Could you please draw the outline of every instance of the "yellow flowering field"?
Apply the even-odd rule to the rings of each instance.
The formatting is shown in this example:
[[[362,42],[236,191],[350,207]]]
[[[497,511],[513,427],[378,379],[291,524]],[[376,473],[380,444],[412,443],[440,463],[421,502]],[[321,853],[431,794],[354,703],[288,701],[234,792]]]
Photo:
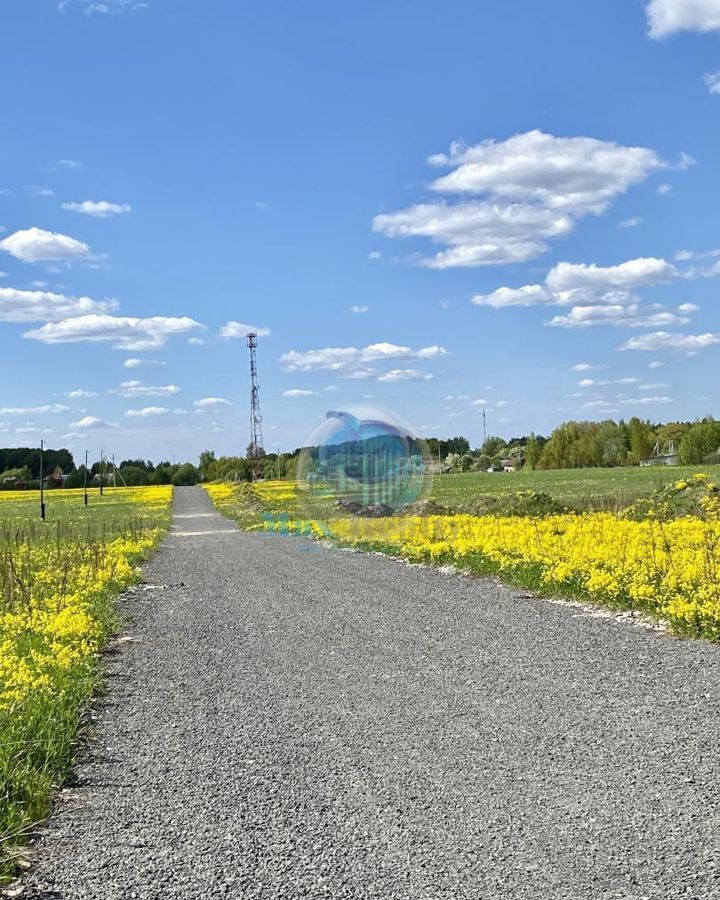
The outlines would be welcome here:
[[[343,545],[380,550],[415,561],[452,565],[479,574],[495,574],[541,592],[558,594],[651,613],[679,632],[720,640],[720,491],[712,478],[700,472],[681,478],[619,514],[595,512],[540,516],[438,515],[373,518],[331,516],[328,520],[305,520],[297,514],[297,485],[289,482],[263,483],[251,486],[211,485],[206,487],[219,509],[248,527],[327,538]]]
[[[47,521],[40,522],[38,492],[0,492],[0,877],[9,870],[12,839],[44,814],[52,790],[69,763],[80,714],[95,685],[96,656],[115,624],[113,598],[139,576],[138,564],[148,555],[168,527],[172,487],[108,488],[102,498],[93,490],[87,510],[84,506],[82,489],[46,492]]]

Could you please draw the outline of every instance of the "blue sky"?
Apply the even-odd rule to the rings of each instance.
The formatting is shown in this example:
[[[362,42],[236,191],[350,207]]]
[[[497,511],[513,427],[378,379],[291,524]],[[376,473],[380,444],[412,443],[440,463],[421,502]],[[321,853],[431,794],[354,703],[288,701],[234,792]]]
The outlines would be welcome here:
[[[243,325],[261,328],[259,358],[266,450],[301,445],[329,408],[367,403],[396,412],[425,434],[466,434],[475,446],[481,442],[483,408],[493,434],[547,433],[563,419],[644,416],[656,421],[718,413],[720,237],[717,210],[720,169],[720,0],[608,0],[601,4],[491,0],[468,2],[264,3],[182,0],[6,0],[0,18],[5,78],[0,126],[0,445],[35,445],[43,434],[50,445],[136,456],[192,458],[209,445],[222,454],[243,451],[248,442],[248,364]]]

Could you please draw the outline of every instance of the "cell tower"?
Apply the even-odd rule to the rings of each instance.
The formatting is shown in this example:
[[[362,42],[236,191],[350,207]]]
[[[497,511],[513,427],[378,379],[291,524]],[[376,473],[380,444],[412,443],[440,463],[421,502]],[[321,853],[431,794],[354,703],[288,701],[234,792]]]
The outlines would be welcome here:
[[[249,458],[256,460],[264,456],[262,429],[262,419],[260,410],[256,352],[258,336],[256,332],[249,332],[247,336],[247,343],[250,353],[251,397],[251,438],[248,453]],[[253,481],[259,476],[258,467],[253,465]]]

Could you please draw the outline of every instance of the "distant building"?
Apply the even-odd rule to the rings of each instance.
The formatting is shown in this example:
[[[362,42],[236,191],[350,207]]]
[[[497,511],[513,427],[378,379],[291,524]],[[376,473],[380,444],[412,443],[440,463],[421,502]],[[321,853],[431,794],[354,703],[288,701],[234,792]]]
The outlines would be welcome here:
[[[666,465],[671,466],[679,465],[679,454],[675,446],[675,442],[671,440],[662,444],[659,439],[655,445],[651,456],[647,459],[641,461],[639,465],[643,467],[660,466]]]

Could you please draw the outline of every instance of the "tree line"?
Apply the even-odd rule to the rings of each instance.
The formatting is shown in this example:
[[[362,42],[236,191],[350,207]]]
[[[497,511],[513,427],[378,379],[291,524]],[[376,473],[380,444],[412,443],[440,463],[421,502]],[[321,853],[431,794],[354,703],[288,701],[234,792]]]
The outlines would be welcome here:
[[[556,469],[637,465],[651,457],[656,446],[664,450],[673,445],[678,462],[689,465],[720,464],[720,422],[710,417],[697,421],[658,423],[633,417],[628,420],[579,421],[573,420],[561,423],[548,437],[532,433],[507,440],[498,436],[490,436],[475,450],[465,436],[426,439],[429,457],[444,472],[488,471],[511,463],[515,468]],[[140,458],[123,460],[117,467],[117,483],[130,486],[149,485],[191,485],[203,480],[250,480],[254,477],[292,479],[296,477],[298,459],[304,447],[288,453],[263,455],[257,459],[244,456],[217,456],[209,449],[200,454],[199,463],[162,461],[157,464]],[[36,448],[0,448],[0,488],[9,486],[12,479],[36,483],[40,477],[40,450]],[[43,467],[45,477],[58,468],[66,477],[64,487],[82,487],[86,477],[83,465],[77,467],[69,449],[44,450]],[[99,459],[88,468],[87,483],[97,484],[102,473]],[[111,468],[106,459],[102,464],[104,483],[112,482]]]

